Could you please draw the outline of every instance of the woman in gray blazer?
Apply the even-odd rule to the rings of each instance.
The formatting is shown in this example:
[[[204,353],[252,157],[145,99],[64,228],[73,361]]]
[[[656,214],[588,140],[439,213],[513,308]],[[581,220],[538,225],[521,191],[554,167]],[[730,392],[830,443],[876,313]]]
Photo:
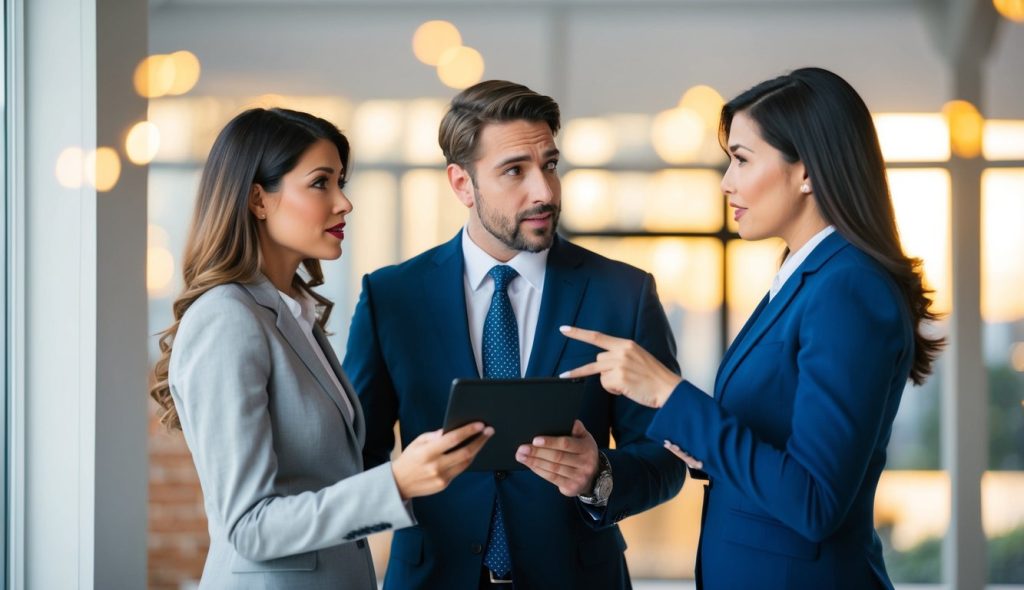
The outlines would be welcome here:
[[[343,192],[348,169],[349,143],[331,123],[304,113],[280,109],[251,109],[234,118],[218,136],[204,168],[183,261],[184,289],[173,305],[175,322],[160,336],[161,357],[156,366],[156,384],[150,392],[163,409],[162,422],[183,431],[200,477],[211,540],[200,588],[376,589],[376,578],[365,537],[376,532],[415,525],[409,499],[442,491],[466,467],[494,431],[477,422],[446,434],[436,431],[417,438],[392,462],[364,472],[361,453],[365,429],[360,405],[323,332],[332,304],[311,289],[324,281],[319,260],[340,257],[346,216],[353,208]],[[454,452],[445,452],[480,433],[476,440]]]

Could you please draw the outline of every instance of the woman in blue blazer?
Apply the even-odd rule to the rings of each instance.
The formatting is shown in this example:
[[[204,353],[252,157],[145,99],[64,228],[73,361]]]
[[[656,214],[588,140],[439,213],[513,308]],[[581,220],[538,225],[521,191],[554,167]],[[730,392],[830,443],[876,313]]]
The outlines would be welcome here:
[[[600,374],[604,388],[659,410],[647,432],[708,478],[696,572],[699,588],[761,588],[867,589],[892,588],[873,526],[873,500],[901,395],[908,380],[920,385],[929,373],[943,341],[926,336],[922,324],[935,318],[921,277],[919,260],[908,258],[901,249],[878,141],[868,109],[852,87],[832,72],[809,67],[762,83],[736,97],[723,108],[719,136],[732,161],[721,183],[745,240],[779,237],[787,243],[787,255],[770,289],[727,352],[718,371],[713,398],[670,371],[635,343],[578,328],[563,327],[564,334],[604,349],[595,362],[565,374],[573,377]]]

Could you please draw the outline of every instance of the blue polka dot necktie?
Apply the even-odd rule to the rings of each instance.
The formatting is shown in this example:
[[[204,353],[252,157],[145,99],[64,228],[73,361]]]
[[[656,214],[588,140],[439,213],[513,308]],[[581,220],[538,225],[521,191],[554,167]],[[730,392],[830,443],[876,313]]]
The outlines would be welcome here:
[[[518,326],[507,290],[509,284],[518,274],[516,270],[506,265],[496,265],[487,273],[494,279],[494,292],[484,323],[482,345],[482,357],[483,377],[489,379],[514,379],[520,377],[520,360]],[[505,577],[511,569],[511,562],[500,499],[497,495],[483,564],[500,577]]]

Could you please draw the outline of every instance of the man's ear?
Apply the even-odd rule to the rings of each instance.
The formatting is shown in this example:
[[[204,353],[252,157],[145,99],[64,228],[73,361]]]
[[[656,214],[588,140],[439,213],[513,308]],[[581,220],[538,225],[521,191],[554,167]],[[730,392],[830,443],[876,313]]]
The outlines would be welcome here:
[[[254,183],[250,189],[248,199],[248,207],[252,214],[259,219],[266,219],[267,214],[267,210],[264,198],[263,188],[258,184]]]
[[[446,170],[449,183],[457,198],[468,208],[473,208],[475,203],[474,192],[474,186],[472,177],[468,171],[458,164],[453,163],[448,165]]]

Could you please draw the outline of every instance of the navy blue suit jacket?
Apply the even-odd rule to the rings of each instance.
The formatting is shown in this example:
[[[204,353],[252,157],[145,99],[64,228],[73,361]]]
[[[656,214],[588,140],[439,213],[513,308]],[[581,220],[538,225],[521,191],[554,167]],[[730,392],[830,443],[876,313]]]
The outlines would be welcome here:
[[[596,521],[575,498],[562,497],[557,488],[527,470],[507,472],[465,472],[442,493],[413,500],[413,511],[420,525],[396,531],[384,585],[390,589],[476,588],[479,579],[496,493],[501,495],[517,590],[544,588],[629,588],[630,584],[623,553],[626,545],[615,522],[668,500],[678,492],[685,478],[685,466],[658,444],[644,438],[654,412],[603,390],[596,376],[588,379],[580,418],[612,465],[614,488],[609,504]],[[394,441],[394,425],[398,420],[403,447],[421,433],[441,428],[453,378],[478,376],[468,329],[461,235],[400,265],[384,268],[364,277],[362,293],[352,322],[344,368],[359,395],[365,414],[367,435],[364,455],[367,469],[388,460]],[[564,337],[557,331],[560,324],[577,325],[636,340],[668,366],[676,370],[675,345],[651,275],[628,265],[607,259],[558,238],[549,253],[536,334],[526,373],[527,377],[549,377],[593,361],[599,349]],[[616,449],[608,451],[610,434],[615,437]]]
[[[873,501],[894,419],[913,359],[914,324],[892,277],[878,264],[835,232],[818,245],[770,302],[764,298],[723,358],[712,399],[684,380],[659,411],[648,433],[654,440],[671,440],[703,462],[703,470],[711,479],[706,491],[698,564],[698,585],[707,589],[762,588],[868,589],[892,588],[883,563],[881,545],[873,527]]]

